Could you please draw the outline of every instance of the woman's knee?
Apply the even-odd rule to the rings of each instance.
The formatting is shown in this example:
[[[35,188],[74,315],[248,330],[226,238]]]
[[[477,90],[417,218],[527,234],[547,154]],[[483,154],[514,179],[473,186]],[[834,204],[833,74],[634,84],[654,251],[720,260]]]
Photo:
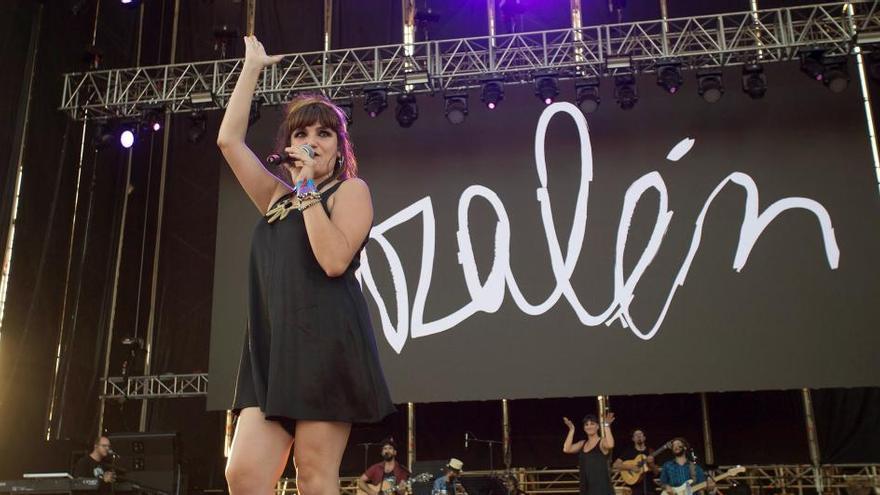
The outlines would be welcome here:
[[[299,492],[303,495],[323,495],[333,493],[338,493],[339,486],[338,473],[332,469],[328,469],[325,464],[316,459],[312,459],[307,456],[303,456],[304,458],[295,458],[297,487]]]
[[[249,466],[242,462],[237,462],[232,458],[225,468],[225,476],[231,494],[262,493],[272,488],[274,481],[260,469],[256,466]]]

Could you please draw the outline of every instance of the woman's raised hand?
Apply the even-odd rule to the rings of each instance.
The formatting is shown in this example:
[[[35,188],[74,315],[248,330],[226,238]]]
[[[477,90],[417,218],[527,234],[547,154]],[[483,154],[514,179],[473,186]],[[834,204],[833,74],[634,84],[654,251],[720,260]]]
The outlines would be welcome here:
[[[284,57],[280,55],[268,56],[263,45],[255,36],[244,36],[245,50],[245,65],[255,67],[260,69],[277,63]]]

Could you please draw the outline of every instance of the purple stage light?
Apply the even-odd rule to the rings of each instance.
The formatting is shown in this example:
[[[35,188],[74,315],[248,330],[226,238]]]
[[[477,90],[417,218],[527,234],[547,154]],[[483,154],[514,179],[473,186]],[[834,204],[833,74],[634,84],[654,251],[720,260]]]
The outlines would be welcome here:
[[[154,132],[158,132],[161,128],[161,124],[158,122],[154,122],[152,126],[152,128]]]
[[[496,108],[496,104],[493,102],[489,102],[487,105],[487,106],[490,110],[494,110]]]
[[[554,100],[559,93],[558,87],[557,76],[555,73],[543,73],[545,74],[536,75],[534,83],[535,93],[539,100],[548,105],[552,104]]]
[[[120,138],[120,142],[123,147],[124,148],[128,149],[132,147],[134,143],[134,133],[130,130],[126,129],[121,133]]]

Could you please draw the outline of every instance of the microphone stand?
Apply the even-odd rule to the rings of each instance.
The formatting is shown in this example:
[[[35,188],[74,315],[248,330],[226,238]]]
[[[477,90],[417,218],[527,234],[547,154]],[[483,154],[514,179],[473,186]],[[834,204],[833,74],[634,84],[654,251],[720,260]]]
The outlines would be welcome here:
[[[497,445],[501,445],[502,441],[484,439],[480,439],[470,434],[469,441],[487,444],[489,454],[490,472],[494,472],[493,451],[493,446],[497,444]]]
[[[117,465],[116,465],[118,457],[115,453],[110,454],[112,458],[111,467],[111,471],[115,477],[116,473],[116,469]],[[111,494],[115,494],[115,482],[111,482],[110,484],[111,490]]]

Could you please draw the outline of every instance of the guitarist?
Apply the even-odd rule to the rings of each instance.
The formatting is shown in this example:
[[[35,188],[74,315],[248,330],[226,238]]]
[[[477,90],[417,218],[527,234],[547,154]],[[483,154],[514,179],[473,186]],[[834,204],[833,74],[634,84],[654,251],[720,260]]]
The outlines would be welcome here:
[[[633,446],[622,450],[614,461],[613,466],[613,471],[622,471],[641,472],[643,467],[647,467],[647,470],[638,481],[630,486],[633,495],[654,495],[654,480],[661,472],[660,467],[656,465],[654,455],[654,449],[649,448],[646,444],[646,436],[643,430],[637,429],[633,431],[632,438]],[[640,456],[644,456],[643,460],[639,461]]]
[[[691,481],[695,484],[707,482],[707,492],[713,495],[716,491],[715,482],[711,479],[707,479],[704,470],[695,462],[689,460],[688,456],[690,449],[687,441],[680,437],[673,440],[671,449],[675,459],[665,462],[662,467],[660,477],[661,483],[665,494],[671,495],[675,495],[675,489]]]
[[[463,467],[463,461],[452,457],[444,469],[445,473],[444,476],[439,477],[434,480],[432,493],[436,494],[457,495],[468,495],[466,491],[459,481]]]
[[[357,481],[357,487],[368,495],[379,495],[390,488],[390,492],[387,492],[383,495],[405,494],[406,488],[402,483],[409,479],[410,471],[396,460],[397,452],[396,444],[392,438],[383,440],[381,453],[382,461],[368,468]],[[399,487],[395,491],[393,487]]]

